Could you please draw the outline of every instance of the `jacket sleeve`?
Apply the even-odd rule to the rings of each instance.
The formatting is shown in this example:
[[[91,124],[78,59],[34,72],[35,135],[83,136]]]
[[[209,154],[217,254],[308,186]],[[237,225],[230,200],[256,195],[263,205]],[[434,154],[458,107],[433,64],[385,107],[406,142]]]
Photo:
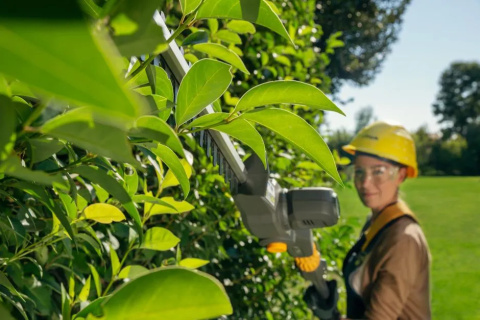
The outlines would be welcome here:
[[[372,286],[366,302],[366,318],[370,320],[391,320],[398,319],[403,309],[412,288],[415,285],[416,277],[420,272],[420,268],[422,268],[422,251],[421,246],[415,238],[408,234],[404,234],[396,241],[394,245],[389,247],[381,264],[378,271],[378,276]]]

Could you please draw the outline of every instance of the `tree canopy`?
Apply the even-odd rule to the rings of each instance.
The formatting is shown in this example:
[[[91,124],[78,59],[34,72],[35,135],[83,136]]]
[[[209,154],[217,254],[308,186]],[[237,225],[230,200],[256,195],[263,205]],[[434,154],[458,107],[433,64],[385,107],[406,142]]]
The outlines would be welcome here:
[[[445,126],[444,134],[448,136],[454,133],[466,136],[469,124],[479,124],[480,120],[480,64],[476,62],[454,62],[443,72],[439,81],[440,89],[437,95],[435,103],[433,105],[433,111],[435,115],[440,117],[439,122]]]
[[[336,51],[326,69],[326,73],[332,80],[332,91],[336,92],[345,81],[361,86],[368,85],[380,71],[383,62],[391,50],[391,45],[397,40],[404,14],[411,0],[370,0],[366,1],[349,0],[345,1],[317,1],[316,6],[315,22],[322,27],[322,35],[315,44],[322,51],[327,50],[330,35],[341,32],[339,39],[346,45]]]

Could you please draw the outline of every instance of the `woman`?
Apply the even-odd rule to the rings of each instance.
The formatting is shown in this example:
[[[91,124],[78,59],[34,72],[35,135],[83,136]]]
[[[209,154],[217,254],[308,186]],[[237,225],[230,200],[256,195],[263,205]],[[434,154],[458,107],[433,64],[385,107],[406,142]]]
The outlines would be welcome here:
[[[399,319],[430,319],[429,271],[430,257],[428,246],[424,235],[413,213],[399,198],[398,194],[401,183],[408,177],[417,177],[417,168],[414,143],[410,135],[402,126],[381,122],[376,122],[361,130],[349,145],[342,147],[347,152],[354,155],[354,182],[358,195],[365,206],[371,209],[371,215],[363,228],[361,237],[348,253],[343,266],[343,273],[347,291],[347,318],[352,319],[376,319],[380,320]],[[314,306],[309,303],[313,309],[328,305],[328,303],[319,301],[318,295],[315,299],[318,303]]]

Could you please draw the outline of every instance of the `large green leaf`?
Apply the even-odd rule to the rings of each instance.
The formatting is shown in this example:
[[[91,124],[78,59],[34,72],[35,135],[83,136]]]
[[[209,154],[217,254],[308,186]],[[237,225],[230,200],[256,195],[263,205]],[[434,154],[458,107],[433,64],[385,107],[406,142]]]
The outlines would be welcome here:
[[[293,44],[293,42],[285,28],[276,14],[265,0],[205,0],[198,12],[196,18],[201,19],[215,18],[228,19],[245,20],[266,27],[279,34]]]
[[[150,150],[165,163],[173,173],[176,177],[180,183],[185,199],[190,191],[190,186],[189,179],[186,173],[185,169],[182,164],[178,158],[172,150],[166,146],[160,144],[156,147]]]
[[[13,1],[0,1],[0,70],[4,73],[69,102],[79,105],[88,105],[109,114],[125,117],[137,117],[143,113],[141,105],[137,99],[121,85],[120,72],[112,62],[116,59],[115,51],[99,36],[93,37],[76,1],[51,0],[47,6],[42,1],[30,1],[26,6]]]
[[[340,184],[343,185],[342,181],[337,171],[334,159],[327,145],[317,131],[312,127],[303,119],[291,112],[286,110],[272,108],[255,111],[243,114],[242,118],[255,122],[269,129],[283,137],[287,141],[298,147],[303,151],[323,169],[335,180]]]
[[[170,249],[176,246],[181,240],[172,233],[172,232],[167,229],[159,227],[155,227],[148,229],[145,233],[144,239],[140,247],[140,248],[161,251],[165,251]]]
[[[43,125],[42,130],[45,134],[66,140],[76,145],[94,153],[122,162],[133,164],[137,163],[131,153],[131,148],[128,142],[126,134],[123,130],[116,127],[98,122],[90,111],[84,108],[78,108],[52,119]]]
[[[204,43],[200,44],[193,45],[193,49],[197,51],[202,52],[210,56],[215,58],[220,59],[228,63],[237,68],[246,74],[250,74],[240,57],[236,53],[224,46],[220,44],[210,43]]]
[[[0,121],[0,161],[6,159],[14,147],[16,136],[15,130],[17,125],[16,114],[14,107],[12,106],[13,102],[7,96],[0,95],[0,112],[1,116]]]
[[[263,163],[266,169],[266,153],[265,146],[263,140],[261,136],[255,128],[246,119],[238,118],[227,124],[224,124],[212,127],[211,129],[225,133],[249,146],[259,157]]]
[[[181,156],[185,157],[183,146],[174,130],[167,123],[161,119],[157,117],[153,116],[144,116],[139,118],[136,122],[135,127],[130,133],[130,135],[140,137],[148,138],[154,140],[163,144],[167,146]]]
[[[65,190],[69,190],[66,181],[58,174],[48,174],[42,171],[36,170],[31,170],[23,166],[19,158],[15,156],[9,156],[6,160],[0,163],[0,173],[4,173],[6,175],[25,180],[48,186],[54,186],[60,189]]]
[[[184,16],[189,14],[196,10],[202,1],[203,0],[180,0],[180,1],[182,12]]]
[[[119,182],[109,175],[104,171],[96,167],[90,166],[81,166],[71,170],[70,173],[76,173],[86,178],[92,182],[100,185],[104,189],[121,202],[124,207],[134,221],[138,232],[141,234],[142,224],[140,216],[129,194]]]
[[[312,85],[296,81],[274,81],[261,84],[252,88],[245,93],[238,102],[235,108],[235,112],[246,111],[261,106],[286,103],[304,105],[317,109],[334,111],[344,115],[344,114],[323,92]]]
[[[177,102],[177,106],[175,112],[176,125],[179,126],[194,117],[210,104],[219,98],[226,91],[232,80],[232,75],[230,72],[231,67],[227,64],[210,59],[202,59],[194,64],[183,79],[179,88]]]
[[[64,143],[55,139],[47,138],[40,138],[29,139],[28,142],[30,146],[31,154],[31,159],[32,163],[36,163],[45,160],[65,147]]]
[[[163,2],[163,0],[145,0],[140,2],[135,0],[126,0],[121,2],[120,6],[112,18],[111,23],[114,33],[113,38],[117,47],[123,55],[127,57],[153,53],[158,54],[162,52],[168,48],[162,29],[154,20],[154,14]]]
[[[209,319],[232,313],[232,308],[227,295],[221,284],[216,279],[209,275],[198,271],[174,267],[160,269],[135,279],[127,283],[111,296],[103,305],[106,320],[124,320],[131,319],[154,320],[160,319],[181,320]]]

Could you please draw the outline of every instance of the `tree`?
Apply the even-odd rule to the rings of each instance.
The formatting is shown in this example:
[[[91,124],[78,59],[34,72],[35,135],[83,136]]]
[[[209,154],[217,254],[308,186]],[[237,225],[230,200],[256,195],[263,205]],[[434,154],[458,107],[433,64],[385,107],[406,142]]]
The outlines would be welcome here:
[[[480,64],[476,62],[453,62],[442,74],[439,82],[440,86],[440,90],[433,105],[433,111],[435,115],[440,117],[439,122],[445,125],[444,133],[445,137],[455,133],[465,136],[467,132],[467,128],[469,124],[478,124],[480,121]]]
[[[332,92],[338,91],[342,84],[347,81],[360,86],[368,85],[380,70],[383,62],[391,50],[391,45],[395,42],[402,23],[403,16],[411,0],[373,0],[363,1],[350,0],[346,1],[317,1],[316,22],[322,26],[322,35],[317,42],[318,48],[322,51],[326,50],[331,35],[341,31],[340,39],[346,45],[336,51],[326,69],[326,73],[332,80]]]
[[[356,112],[355,117],[355,124],[356,122],[354,134],[356,135],[360,130],[375,120],[375,115],[374,117],[373,108],[370,106],[366,106],[368,107],[364,107]]]

